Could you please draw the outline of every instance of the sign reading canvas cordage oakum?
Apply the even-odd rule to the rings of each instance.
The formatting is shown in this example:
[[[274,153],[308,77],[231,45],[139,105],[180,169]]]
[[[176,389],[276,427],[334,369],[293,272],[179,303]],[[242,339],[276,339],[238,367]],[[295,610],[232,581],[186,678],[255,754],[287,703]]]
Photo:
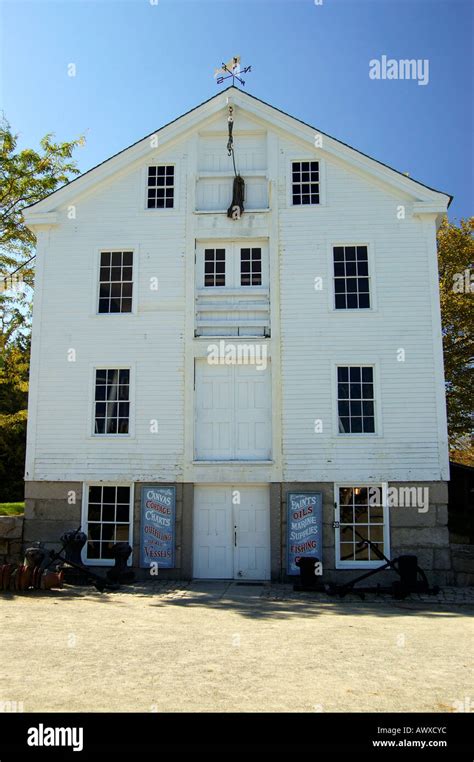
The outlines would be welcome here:
[[[140,548],[140,567],[149,568],[152,563],[157,563],[159,568],[173,568],[175,563],[175,528],[176,506],[176,491],[174,487],[141,486],[141,525]]]
[[[288,493],[287,498],[287,574],[300,574],[299,568],[296,564],[297,559],[301,557],[314,557],[322,561],[322,493],[316,492],[300,492],[296,493]]]

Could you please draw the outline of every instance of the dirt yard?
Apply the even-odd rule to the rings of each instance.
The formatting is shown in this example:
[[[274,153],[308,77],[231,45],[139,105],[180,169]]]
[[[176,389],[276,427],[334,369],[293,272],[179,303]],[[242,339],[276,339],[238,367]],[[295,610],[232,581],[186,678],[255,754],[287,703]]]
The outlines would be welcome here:
[[[182,586],[144,585],[115,593],[100,594],[94,590],[68,588],[50,593],[4,594],[0,597],[1,640],[0,701],[23,702],[23,711],[295,711],[299,712],[350,711],[460,711],[474,710],[472,671],[473,634],[471,606],[436,602],[422,603],[316,598],[304,595],[298,600],[280,585],[269,588],[240,587],[226,583],[194,583]]]

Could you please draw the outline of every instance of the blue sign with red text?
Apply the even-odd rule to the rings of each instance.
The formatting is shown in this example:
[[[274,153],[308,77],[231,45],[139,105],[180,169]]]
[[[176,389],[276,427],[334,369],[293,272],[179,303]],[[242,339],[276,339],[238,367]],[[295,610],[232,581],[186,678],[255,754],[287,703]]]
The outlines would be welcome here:
[[[140,568],[150,568],[155,562],[159,568],[173,568],[175,563],[175,531],[176,509],[176,487],[142,486],[141,491],[141,523],[140,546]]]
[[[318,558],[322,563],[322,493],[316,492],[300,492],[296,493],[290,492],[287,496],[287,571],[288,575],[300,574],[299,568],[296,564],[296,560],[303,556]]]

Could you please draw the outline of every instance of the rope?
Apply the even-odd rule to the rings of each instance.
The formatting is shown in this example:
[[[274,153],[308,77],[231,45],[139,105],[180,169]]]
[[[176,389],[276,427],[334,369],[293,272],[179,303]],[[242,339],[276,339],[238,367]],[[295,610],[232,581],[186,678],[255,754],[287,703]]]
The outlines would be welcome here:
[[[234,171],[233,192],[233,196],[231,204],[227,211],[227,215],[229,218],[236,219],[236,211],[239,217],[243,213],[244,209],[245,181],[236,170],[235,155],[233,141],[233,107],[229,105],[228,128],[228,140],[227,145],[228,155],[232,157]]]
[[[235,155],[233,143],[233,107],[229,105],[228,128],[228,133],[229,135],[227,145],[228,155],[232,157],[234,173],[237,178],[238,174],[236,168],[235,159]]]

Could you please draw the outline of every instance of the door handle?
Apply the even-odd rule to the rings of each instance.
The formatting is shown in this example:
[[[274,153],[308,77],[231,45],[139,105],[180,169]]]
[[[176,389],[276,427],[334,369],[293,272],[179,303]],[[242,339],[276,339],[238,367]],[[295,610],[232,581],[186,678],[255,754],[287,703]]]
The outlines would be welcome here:
[[[234,547],[237,547],[237,525],[235,525],[234,528]]]

